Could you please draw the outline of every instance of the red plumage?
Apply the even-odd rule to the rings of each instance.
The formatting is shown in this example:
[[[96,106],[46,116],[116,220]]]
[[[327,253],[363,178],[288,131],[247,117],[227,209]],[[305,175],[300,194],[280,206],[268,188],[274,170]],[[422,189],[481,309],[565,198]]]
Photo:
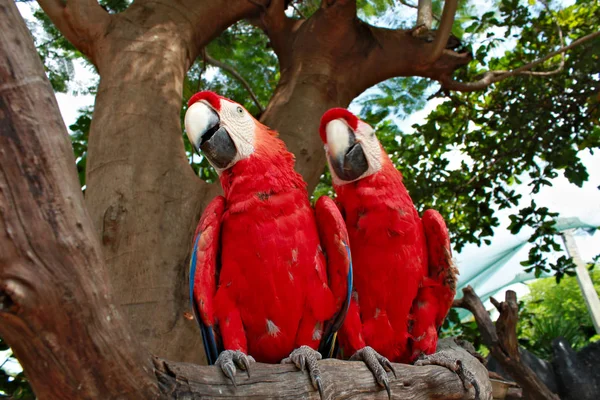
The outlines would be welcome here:
[[[328,122],[337,119],[344,119],[353,130],[356,130],[359,120],[356,116],[346,109],[342,108],[332,108],[325,113],[322,117],[319,129],[320,136],[324,143],[327,143],[326,134],[325,129]]]
[[[188,108],[193,104],[198,101],[203,100],[207,101],[215,110],[219,111],[222,105],[220,104],[222,97],[213,92],[209,91],[203,91],[195,94],[188,100]]]
[[[337,209],[329,222],[321,219],[319,223],[330,224],[337,220],[337,237],[324,232],[332,226],[317,226],[314,212],[310,205],[305,184],[300,174],[294,171],[294,158],[274,132],[255,120],[256,128],[254,134],[254,153],[221,172],[220,179],[225,195],[216,199],[216,205],[207,207],[204,214],[222,210],[215,227],[207,230],[199,225],[198,244],[213,243],[213,249],[202,256],[197,255],[198,263],[194,279],[209,285],[194,285],[193,296],[204,324],[212,327],[217,323],[224,349],[243,351],[261,362],[275,363],[280,361],[296,348],[304,344],[316,349],[321,340],[325,324],[341,308],[340,298],[346,296],[347,288],[339,289],[341,276],[345,282],[350,258],[326,260],[323,250],[342,237],[348,242],[343,221]],[[218,285],[212,285],[207,275],[218,277]],[[206,95],[205,100],[211,102],[211,97]],[[200,224],[207,218],[203,215]]]

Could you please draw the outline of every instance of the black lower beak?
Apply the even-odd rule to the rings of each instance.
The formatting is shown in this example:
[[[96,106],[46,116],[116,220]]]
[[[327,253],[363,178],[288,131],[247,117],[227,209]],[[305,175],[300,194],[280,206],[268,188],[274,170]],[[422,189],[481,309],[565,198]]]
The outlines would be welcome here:
[[[216,125],[209,129],[202,135],[198,150],[199,152],[201,149],[204,154],[213,165],[218,168],[225,168],[230,165],[237,153],[237,150],[231,138],[226,129],[218,123]]]
[[[331,165],[339,179],[346,181],[352,181],[357,179],[367,171],[368,165],[364,152],[360,143],[354,143],[348,150],[344,155],[344,156],[334,160],[330,159]]]

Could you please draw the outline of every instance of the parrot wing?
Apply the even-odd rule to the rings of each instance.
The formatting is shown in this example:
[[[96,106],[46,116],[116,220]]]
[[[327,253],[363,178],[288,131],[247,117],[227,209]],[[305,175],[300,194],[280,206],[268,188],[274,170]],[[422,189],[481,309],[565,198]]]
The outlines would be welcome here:
[[[327,258],[327,268],[328,282],[336,303],[336,312],[325,326],[323,339],[318,350],[324,355],[331,357],[335,356],[336,338],[337,332],[343,323],[349,307],[352,289],[352,263],[348,235],[345,223],[337,206],[333,200],[326,196],[321,196],[315,204],[316,219],[320,240]]]
[[[190,261],[189,277],[191,306],[196,320],[200,326],[207,359],[210,365],[214,364],[220,352],[218,346],[218,332],[215,325],[214,312],[214,298],[216,291],[217,278],[220,266],[218,265],[220,246],[220,233],[221,221],[225,206],[225,198],[221,196],[216,196],[205,209],[198,224],[194,238],[194,243]]]
[[[449,235],[446,225],[442,216],[436,210],[426,210],[423,215],[422,219],[427,243],[429,272],[429,278],[439,285],[437,294],[438,304],[435,323],[437,328],[441,326],[452,304],[456,291],[458,271],[454,265],[452,259]]]
[[[412,313],[413,324],[411,334],[413,338],[411,361],[417,358],[421,354],[433,354],[436,348],[439,330],[451,306],[455,295],[458,272],[452,261],[449,235],[444,221],[441,215],[435,210],[426,210],[422,218],[422,222],[426,238],[428,258],[428,276],[425,277],[413,304]]]

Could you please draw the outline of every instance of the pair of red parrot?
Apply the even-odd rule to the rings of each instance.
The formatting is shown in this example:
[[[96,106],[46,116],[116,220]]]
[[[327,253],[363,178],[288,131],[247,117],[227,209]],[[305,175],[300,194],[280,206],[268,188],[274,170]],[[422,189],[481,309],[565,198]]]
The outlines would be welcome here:
[[[393,165],[370,126],[345,109],[331,109],[323,115],[320,127],[338,203],[325,196],[320,198],[312,210],[303,178],[294,170],[294,158],[274,132],[259,122],[239,104],[210,92],[196,93],[190,100],[185,117],[186,132],[196,151],[203,153],[219,174],[224,196],[218,196],[205,208],[195,235],[190,268],[190,296],[195,316],[200,325],[209,363],[218,365],[235,385],[236,367],[249,373],[252,361],[293,363],[300,369],[308,369],[313,387],[324,393],[317,361],[322,355],[331,357],[337,336],[343,357],[364,361],[373,373],[378,383],[390,393],[387,371],[395,372],[390,362],[412,362],[421,355],[435,353],[437,333],[451,305],[455,293],[456,271],[452,264],[448,232],[440,214],[430,209],[420,218],[402,181],[402,175]]]

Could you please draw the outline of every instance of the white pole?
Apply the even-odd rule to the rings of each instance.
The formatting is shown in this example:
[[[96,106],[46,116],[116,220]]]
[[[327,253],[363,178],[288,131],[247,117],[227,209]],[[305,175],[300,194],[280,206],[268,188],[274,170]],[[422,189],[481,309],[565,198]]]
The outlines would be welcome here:
[[[562,235],[568,255],[571,257],[576,267],[576,273],[578,282],[589,313],[597,333],[600,334],[600,301],[597,293],[594,287],[586,265],[580,257],[576,243],[572,234],[573,230],[571,229],[563,232]]]

